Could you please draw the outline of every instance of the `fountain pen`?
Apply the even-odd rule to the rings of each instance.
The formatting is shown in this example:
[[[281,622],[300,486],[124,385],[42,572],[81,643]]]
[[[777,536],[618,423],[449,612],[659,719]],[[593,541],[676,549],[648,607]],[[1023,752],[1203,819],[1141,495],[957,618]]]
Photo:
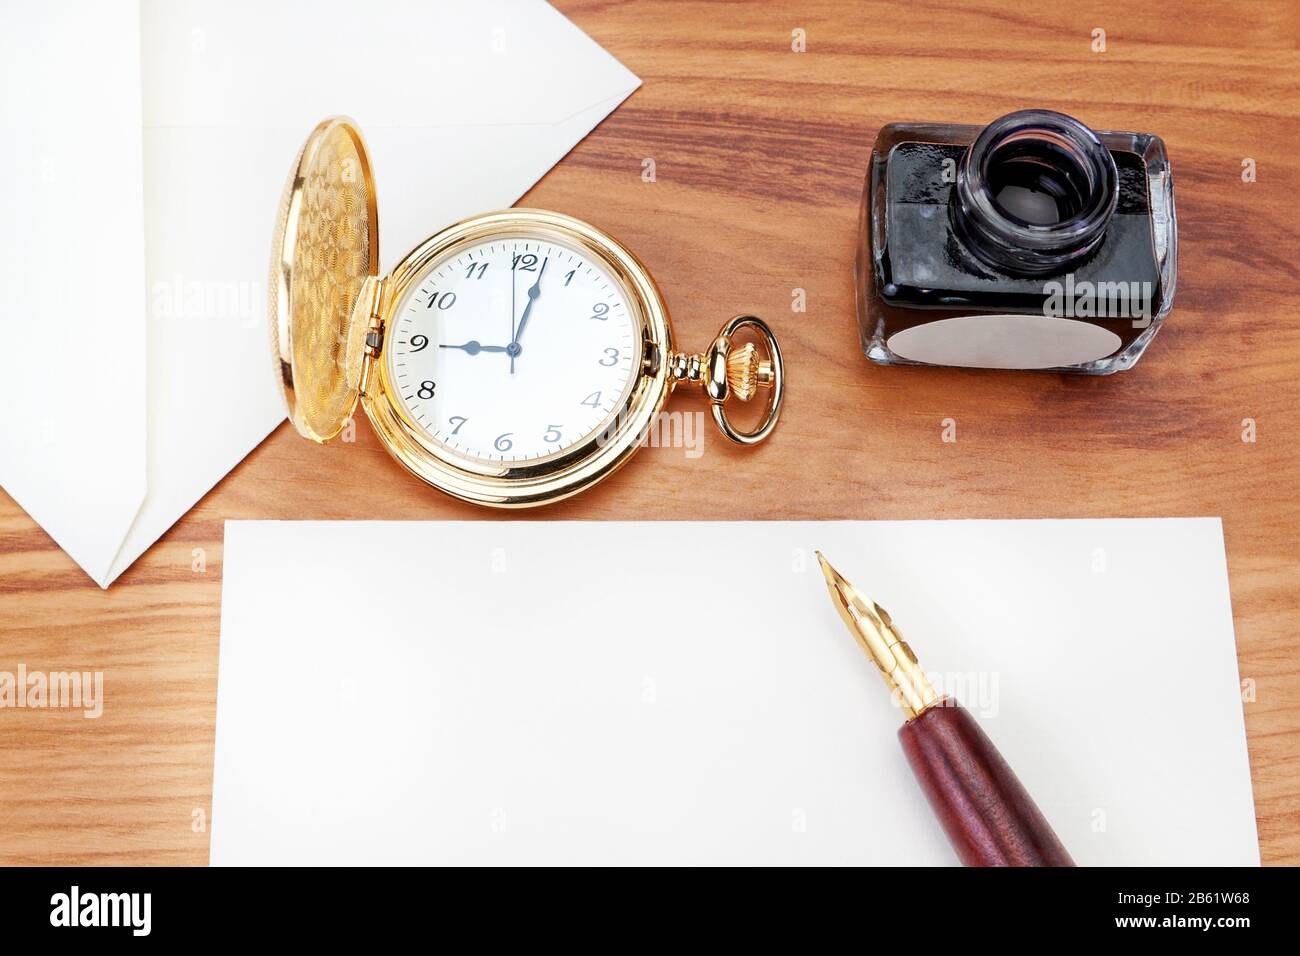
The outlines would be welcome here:
[[[906,759],[962,864],[969,866],[1074,866],[1072,859],[1020,781],[968,711],[951,698],[939,695],[926,677],[909,645],[903,640],[887,612],[839,574],[820,552],[816,552],[836,609],[863,650],[880,671],[907,717],[898,734]]]

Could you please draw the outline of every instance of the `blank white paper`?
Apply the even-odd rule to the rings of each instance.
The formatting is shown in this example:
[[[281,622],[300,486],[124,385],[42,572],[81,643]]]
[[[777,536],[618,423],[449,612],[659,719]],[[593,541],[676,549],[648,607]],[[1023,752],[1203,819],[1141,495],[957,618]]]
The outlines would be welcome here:
[[[888,609],[936,683],[972,709],[1080,865],[1246,865],[1259,855],[1222,534],[1219,519],[872,522],[227,522],[226,529],[211,851],[212,864],[954,864],[956,859],[909,770],[895,737],[902,716],[831,606],[813,548]]]

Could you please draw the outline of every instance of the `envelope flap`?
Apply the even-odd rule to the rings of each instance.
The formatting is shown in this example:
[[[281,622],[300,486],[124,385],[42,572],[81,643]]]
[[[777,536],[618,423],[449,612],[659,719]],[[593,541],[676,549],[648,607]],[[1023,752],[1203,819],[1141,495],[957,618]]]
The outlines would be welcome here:
[[[321,443],[340,433],[354,409],[357,398],[356,383],[364,334],[352,325],[367,321],[355,308],[362,285],[378,271],[378,225],[375,190],[366,148],[359,129],[348,119],[335,116],[313,129],[293,166],[282,197],[274,233],[268,296],[273,355],[294,426],[306,437]]]
[[[357,117],[371,132],[387,127],[427,127],[445,129],[450,146],[460,131],[490,125],[529,127],[562,123],[574,114],[635,87],[637,77],[544,0],[440,0],[436,2],[312,3],[268,3],[251,0],[149,2],[143,27],[145,47],[153,54],[143,63],[144,115],[147,126],[283,129],[286,124],[341,113]]]
[[[146,416],[146,286],[139,52],[140,24],[135,2],[87,2],[6,6],[0,40],[0,122],[7,143],[0,160],[0,177],[6,184],[6,228],[0,231],[0,375],[5,387],[5,413],[0,419],[0,484],[96,582],[106,586],[113,560],[139,511],[148,487]]]

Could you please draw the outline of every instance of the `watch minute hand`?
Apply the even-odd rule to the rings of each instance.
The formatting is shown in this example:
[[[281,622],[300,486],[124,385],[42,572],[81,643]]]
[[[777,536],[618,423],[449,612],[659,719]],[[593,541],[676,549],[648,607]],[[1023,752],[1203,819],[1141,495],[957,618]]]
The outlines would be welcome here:
[[[543,262],[536,281],[528,290],[529,300],[521,317],[512,344],[518,344],[522,336],[532,309],[535,302],[540,295],[540,286],[549,258],[547,257]]]

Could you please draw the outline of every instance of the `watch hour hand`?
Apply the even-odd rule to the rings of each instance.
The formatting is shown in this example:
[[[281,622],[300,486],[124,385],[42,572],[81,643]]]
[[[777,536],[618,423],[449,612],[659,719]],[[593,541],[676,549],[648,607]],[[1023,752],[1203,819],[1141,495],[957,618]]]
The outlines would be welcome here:
[[[445,349],[450,348],[463,350],[472,356],[481,352],[489,352],[504,353],[508,351],[508,346],[503,346],[481,345],[477,340],[471,340],[463,344],[440,344],[439,347]]]

